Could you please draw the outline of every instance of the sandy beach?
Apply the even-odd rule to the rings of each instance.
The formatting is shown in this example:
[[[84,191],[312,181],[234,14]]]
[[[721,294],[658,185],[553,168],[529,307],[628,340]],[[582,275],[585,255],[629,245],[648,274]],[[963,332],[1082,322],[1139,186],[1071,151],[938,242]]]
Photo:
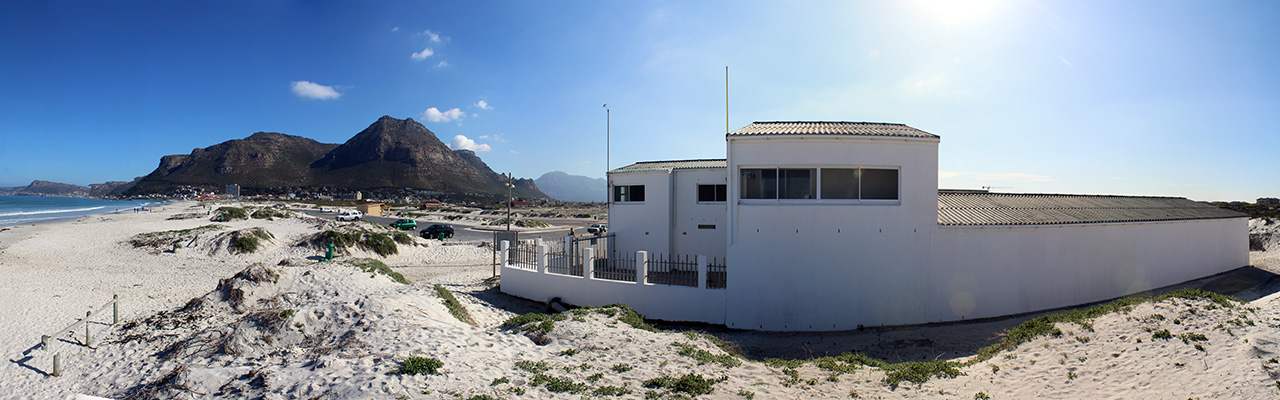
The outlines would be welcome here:
[[[1056,334],[1038,336],[972,364],[983,347],[1001,342],[1009,330],[1037,315],[965,323],[820,334],[746,332],[656,323],[658,332],[630,317],[626,308],[577,309],[504,327],[513,316],[543,311],[543,304],[506,296],[493,287],[490,248],[476,243],[444,243],[411,237],[390,256],[354,246],[327,263],[315,238],[326,231],[382,230],[368,223],[338,223],[296,213],[272,218],[211,222],[205,206],[181,201],[143,213],[103,214],[65,222],[7,227],[0,235],[0,340],[7,362],[0,369],[0,398],[75,398],[78,394],[112,398],[404,398],[423,399],[612,398],[956,398],[1210,398],[1273,399],[1280,395],[1280,311],[1271,281],[1280,266],[1280,224],[1254,221],[1250,232],[1263,236],[1266,250],[1251,252],[1252,269],[1195,284],[1210,289],[1229,286],[1245,303],[1179,298],[1138,304],[1080,322],[1058,322]],[[954,361],[923,383],[892,378],[907,365],[873,367],[846,353],[862,353],[882,361]],[[40,338],[107,304],[119,295],[121,324],[111,325],[110,309],[90,319],[91,346],[84,345],[84,328],[55,338],[49,350],[39,350]],[[415,357],[436,360],[435,374],[394,373]],[[269,233],[250,254],[237,251],[230,243],[259,229]],[[438,288],[448,291],[470,318],[452,314]],[[60,354],[62,377],[51,376],[53,353]],[[400,273],[410,284],[399,283],[389,272]]]

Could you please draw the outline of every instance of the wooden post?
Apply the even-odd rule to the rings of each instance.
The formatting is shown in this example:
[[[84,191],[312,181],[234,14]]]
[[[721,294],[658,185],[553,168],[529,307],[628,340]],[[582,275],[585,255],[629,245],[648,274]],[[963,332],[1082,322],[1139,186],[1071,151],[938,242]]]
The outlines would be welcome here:
[[[92,313],[92,312],[87,310],[85,320],[85,328],[86,338],[85,343],[86,347],[92,347],[92,342],[90,332],[90,324],[87,322]]]

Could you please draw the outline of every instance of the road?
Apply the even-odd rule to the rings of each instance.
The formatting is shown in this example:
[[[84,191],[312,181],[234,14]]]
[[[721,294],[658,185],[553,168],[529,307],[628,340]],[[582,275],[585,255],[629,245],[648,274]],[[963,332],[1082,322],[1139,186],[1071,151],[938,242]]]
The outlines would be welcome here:
[[[599,221],[550,219],[544,221],[564,228],[547,231],[533,232],[520,232],[520,239],[531,239],[540,237],[545,240],[562,237],[568,234],[571,227],[579,234],[586,233],[586,226]],[[455,225],[455,235],[447,241],[492,241],[494,237],[493,231],[475,229],[461,225]],[[364,216],[364,220],[378,224],[387,225],[400,218]],[[315,216],[330,219],[336,218],[336,213],[322,212],[303,209],[298,211]],[[419,227],[414,231],[415,235],[428,226],[439,222],[428,221],[415,219]]]

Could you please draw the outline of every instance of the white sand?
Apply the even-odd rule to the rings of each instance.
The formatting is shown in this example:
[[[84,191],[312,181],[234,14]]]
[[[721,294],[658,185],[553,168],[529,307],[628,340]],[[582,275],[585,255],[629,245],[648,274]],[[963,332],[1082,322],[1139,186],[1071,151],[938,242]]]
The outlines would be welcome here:
[[[582,398],[603,387],[627,388],[626,398],[644,398],[646,379],[695,373],[707,378],[724,378],[706,398],[891,398],[974,398],[979,392],[994,398],[1275,398],[1280,395],[1280,321],[1280,305],[1272,295],[1235,308],[1221,308],[1207,301],[1171,300],[1097,318],[1090,329],[1073,324],[1058,324],[1063,336],[1038,338],[961,371],[965,375],[891,387],[882,381],[886,372],[866,366],[840,375],[806,362],[790,378],[785,367],[745,360],[728,366],[678,354],[681,343],[712,356],[726,354],[706,337],[675,332],[647,332],[600,312],[570,312],[545,335],[500,329],[499,325],[512,316],[538,309],[536,304],[502,295],[483,280],[491,275],[489,249],[419,240],[384,261],[415,283],[405,286],[342,262],[313,263],[320,250],[294,244],[335,224],[312,218],[236,221],[223,231],[201,233],[175,254],[126,244],[135,234],[191,228],[209,224],[206,218],[166,220],[170,215],[200,211],[193,203],[179,203],[147,214],[116,214],[0,232],[0,319],[0,342],[10,361],[0,368],[0,398],[73,398],[77,394],[118,398],[409,398]],[[42,334],[66,325],[110,299],[112,293],[121,294],[125,323],[115,327],[93,323],[95,350],[79,345],[70,335],[52,347],[64,357],[63,377],[47,377],[50,354],[34,348]],[[953,332],[955,340],[941,345],[964,349],[963,343],[989,343],[992,326],[1007,327],[1009,321],[917,328]],[[225,248],[228,231],[261,226],[276,237],[249,255],[230,254]],[[554,393],[533,382],[535,374],[517,367],[518,361],[546,362],[544,375],[582,385],[583,393]],[[412,355],[441,360],[442,375],[387,374]],[[431,288],[437,283],[451,290],[476,321],[476,327],[454,319]],[[910,342],[913,330],[877,332],[875,340]],[[768,348],[771,335],[758,335],[743,347]],[[821,336],[772,335],[794,347],[795,338],[821,340]],[[1250,254],[1256,259],[1272,259],[1279,250]],[[377,256],[360,250],[343,259]],[[1168,329],[1171,340],[1151,337]],[[287,257],[293,266],[276,265]]]

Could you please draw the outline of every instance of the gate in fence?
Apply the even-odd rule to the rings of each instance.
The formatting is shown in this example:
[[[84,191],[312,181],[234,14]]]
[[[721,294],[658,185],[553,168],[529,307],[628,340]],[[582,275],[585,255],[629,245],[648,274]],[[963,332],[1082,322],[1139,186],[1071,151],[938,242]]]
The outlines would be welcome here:
[[[549,273],[583,277],[584,271],[582,256],[582,249],[591,248],[596,258],[596,267],[599,268],[602,263],[601,259],[613,253],[614,245],[614,235],[604,235],[585,238],[578,238],[566,236],[560,241],[546,243],[548,247],[548,256],[547,267]]]

